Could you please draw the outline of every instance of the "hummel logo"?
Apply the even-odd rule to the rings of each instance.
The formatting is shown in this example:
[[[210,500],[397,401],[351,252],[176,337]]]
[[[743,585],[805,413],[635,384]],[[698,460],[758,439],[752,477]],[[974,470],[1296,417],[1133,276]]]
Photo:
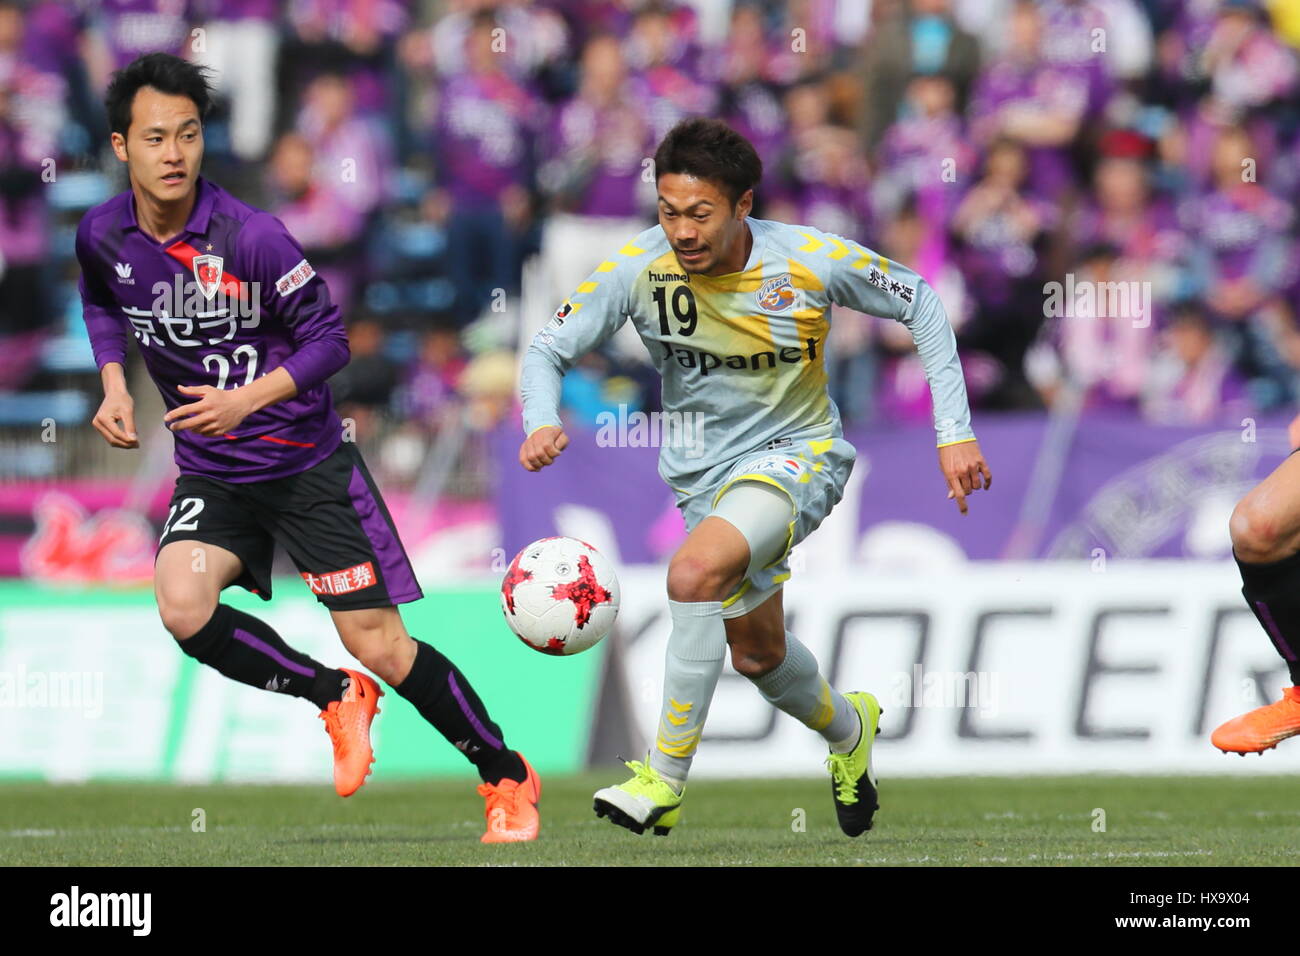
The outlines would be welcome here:
[[[265,684],[265,689],[275,692],[284,691],[290,682],[290,679],[287,678],[282,681],[278,680],[275,675]]]
[[[477,745],[471,743],[469,739],[457,741],[453,744],[456,748],[467,754],[471,754],[479,752],[481,748]]]
[[[127,263],[117,262],[115,265],[115,270],[117,274],[119,283],[134,285],[135,281],[132,275],[132,265]]]

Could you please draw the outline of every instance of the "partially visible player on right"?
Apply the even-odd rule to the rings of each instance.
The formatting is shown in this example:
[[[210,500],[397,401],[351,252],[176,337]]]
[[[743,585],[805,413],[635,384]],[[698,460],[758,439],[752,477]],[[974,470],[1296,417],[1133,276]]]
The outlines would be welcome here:
[[[1234,555],[1242,576],[1244,598],[1288,667],[1292,686],[1284,688],[1280,700],[1227,721],[1216,729],[1210,738],[1214,746],[1228,753],[1259,753],[1300,732],[1300,457],[1293,453],[1238,503],[1229,522]],[[1296,447],[1300,421],[1299,417],[1291,425],[1292,443]]]

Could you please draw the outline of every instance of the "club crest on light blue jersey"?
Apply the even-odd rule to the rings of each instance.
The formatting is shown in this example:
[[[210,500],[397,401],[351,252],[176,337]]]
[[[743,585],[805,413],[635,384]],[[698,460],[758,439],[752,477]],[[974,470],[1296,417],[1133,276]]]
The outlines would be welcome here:
[[[791,308],[795,301],[796,294],[790,273],[784,273],[766,280],[756,293],[759,306],[764,310],[772,312],[782,312]]]

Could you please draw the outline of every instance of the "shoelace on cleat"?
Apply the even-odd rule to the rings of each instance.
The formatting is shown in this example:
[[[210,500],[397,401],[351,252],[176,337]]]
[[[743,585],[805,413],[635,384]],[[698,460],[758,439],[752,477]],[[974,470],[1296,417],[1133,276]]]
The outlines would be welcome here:
[[[477,792],[486,799],[485,815],[491,827],[493,812],[501,808],[505,811],[506,822],[513,823],[521,810],[519,806],[523,784],[513,781],[509,781],[517,785],[508,788],[498,784],[494,785],[485,783],[478,785]]]
[[[837,790],[836,796],[839,803],[846,805],[852,805],[858,801],[855,782],[852,778],[849,766],[849,754],[830,754],[826,759],[826,764],[831,774]]]
[[[341,722],[336,708],[332,710],[325,710],[320,712],[319,716],[325,723],[326,728],[337,751],[343,751],[346,747],[346,738],[342,732]]]
[[[625,761],[625,765],[633,771],[635,780],[640,789],[647,790],[660,785],[666,785],[660,776],[646,762],[634,761]]]

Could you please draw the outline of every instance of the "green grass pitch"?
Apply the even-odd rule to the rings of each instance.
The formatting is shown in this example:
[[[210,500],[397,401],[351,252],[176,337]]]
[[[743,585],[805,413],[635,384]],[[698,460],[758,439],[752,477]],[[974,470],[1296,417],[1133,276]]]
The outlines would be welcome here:
[[[58,786],[30,783],[0,784],[0,865],[33,865],[1044,865],[1055,866],[1292,864],[1300,837],[1300,782],[1293,778],[1139,777],[946,778],[882,781],[882,805],[873,831],[856,839],[845,838],[836,828],[828,780],[695,780],[689,788],[681,822],[669,837],[637,836],[593,815],[590,794],[620,776],[610,772],[544,780],[542,838],[533,844],[482,846],[483,804],[470,781],[370,782],[351,799],[338,799],[327,780],[319,786],[180,786],[109,783]],[[202,809],[207,831],[193,832],[194,810]]]

